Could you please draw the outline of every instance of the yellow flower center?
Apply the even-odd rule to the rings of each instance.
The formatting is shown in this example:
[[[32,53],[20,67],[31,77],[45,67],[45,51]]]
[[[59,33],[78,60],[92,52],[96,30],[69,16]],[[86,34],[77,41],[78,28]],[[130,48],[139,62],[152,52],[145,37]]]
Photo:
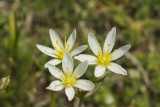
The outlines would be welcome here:
[[[109,54],[109,47],[108,50],[103,54],[101,50],[98,51],[98,56],[96,61],[98,64],[102,66],[106,66],[110,65],[112,58],[112,54]]]
[[[77,76],[76,78],[75,74],[70,74],[72,73],[68,72],[64,75],[63,72],[61,76],[62,80],[62,84],[63,86],[69,88],[67,87],[71,87],[75,85],[76,83],[77,85],[77,80],[76,82]]]
[[[62,47],[61,46],[59,52],[56,48],[55,50],[56,50],[55,56],[56,56],[58,60],[62,61],[64,53],[65,53],[65,49]]]
[[[60,49],[58,50],[54,45],[52,41],[52,46],[53,46],[56,52],[56,53],[53,54],[57,57],[58,60],[62,61],[64,53],[65,53],[65,49],[66,50],[69,52],[69,46],[71,45],[67,44],[66,46],[66,35],[64,39],[65,41],[65,47],[64,48],[59,44],[59,40],[57,38],[56,43],[58,45]]]

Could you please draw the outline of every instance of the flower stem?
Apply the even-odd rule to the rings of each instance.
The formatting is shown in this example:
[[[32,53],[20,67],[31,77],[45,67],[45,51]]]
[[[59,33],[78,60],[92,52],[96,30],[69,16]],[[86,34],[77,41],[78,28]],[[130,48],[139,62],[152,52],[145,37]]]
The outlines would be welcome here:
[[[82,97],[81,99],[80,97],[79,106],[80,107],[82,107],[83,101]]]

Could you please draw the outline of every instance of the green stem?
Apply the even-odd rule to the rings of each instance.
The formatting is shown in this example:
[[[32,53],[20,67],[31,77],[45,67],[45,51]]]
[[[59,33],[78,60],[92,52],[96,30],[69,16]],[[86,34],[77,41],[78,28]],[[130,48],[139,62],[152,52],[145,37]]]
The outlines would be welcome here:
[[[56,99],[56,94],[54,92],[52,98],[50,105],[50,107],[54,107]]]
[[[82,107],[83,101],[82,97],[81,99],[80,97],[79,106],[80,107]]]

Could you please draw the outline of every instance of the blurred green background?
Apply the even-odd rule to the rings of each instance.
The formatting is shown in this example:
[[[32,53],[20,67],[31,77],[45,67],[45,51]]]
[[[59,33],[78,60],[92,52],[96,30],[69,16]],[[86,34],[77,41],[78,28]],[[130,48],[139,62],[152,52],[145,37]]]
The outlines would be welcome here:
[[[83,44],[88,44],[87,39],[88,32],[95,34],[99,42],[103,45],[106,36],[108,32],[112,27],[116,26],[117,30],[117,35],[115,49],[127,44],[131,44],[132,46],[129,52],[125,56],[118,60],[116,62],[123,66],[128,72],[128,76],[123,76],[109,72],[108,77],[103,80],[101,87],[94,95],[84,100],[85,107],[160,107],[160,0],[85,0],[1,0],[0,4],[0,78],[10,75],[11,81],[6,89],[0,91],[0,107],[71,107],[76,104],[76,100],[68,102],[67,98],[63,91],[59,92],[53,92],[45,89],[55,78],[44,67],[45,63],[52,58],[40,52],[36,47],[36,43],[51,47],[52,47],[48,32],[49,28],[54,28],[63,40],[65,35],[67,38],[75,27],[77,30],[77,38],[75,46],[76,47]],[[89,66],[88,70],[82,78],[86,78],[89,79],[94,77],[93,70],[94,72],[94,66]],[[83,52],[84,53],[92,54],[90,48]],[[80,61],[75,61],[77,66]]]

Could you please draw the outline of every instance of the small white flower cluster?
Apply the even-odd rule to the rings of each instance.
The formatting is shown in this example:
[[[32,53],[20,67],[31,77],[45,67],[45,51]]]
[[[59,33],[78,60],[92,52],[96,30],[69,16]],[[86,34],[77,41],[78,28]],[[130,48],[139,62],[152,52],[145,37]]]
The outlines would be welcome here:
[[[113,48],[115,42],[116,32],[116,28],[114,27],[108,34],[105,41],[103,48],[103,52],[102,50],[99,43],[94,35],[90,33],[88,35],[88,39],[89,45],[91,49],[96,56],[97,57],[93,56],[84,54],[77,55],[79,56],[75,56],[76,55],[82,52],[88,47],[87,45],[83,45],[77,48],[72,51],[71,50],[75,42],[76,38],[76,32],[75,28],[66,42],[66,36],[65,38],[65,42],[64,47],[60,38],[56,32],[52,29],[49,30],[50,36],[52,43],[54,49],[43,46],[38,44],[36,45],[39,50],[44,53],[54,58],[45,64],[45,68],[48,68],[50,73],[56,78],[59,79],[52,82],[51,83],[47,88],[48,89],[54,91],[59,91],[65,88],[65,92],[67,96],[69,101],[70,101],[74,98],[75,94],[75,89],[73,88],[77,88],[81,90],[88,91],[92,90],[95,86],[91,81],[83,79],[79,79],[86,71],[88,67],[88,65],[96,64],[97,65],[94,72],[95,77],[100,77],[104,75],[107,67],[110,71],[111,71],[118,74],[127,75],[127,74],[126,70],[119,65],[111,61],[114,61],[122,56],[130,49],[130,45],[127,45],[120,48],[112,52],[111,52]],[[74,58],[81,61],[83,63],[79,64],[74,70],[74,63],[72,57],[74,56],[76,57],[74,57]],[[62,61],[62,67],[63,71],[55,67],[55,65],[57,65],[61,63]]]

